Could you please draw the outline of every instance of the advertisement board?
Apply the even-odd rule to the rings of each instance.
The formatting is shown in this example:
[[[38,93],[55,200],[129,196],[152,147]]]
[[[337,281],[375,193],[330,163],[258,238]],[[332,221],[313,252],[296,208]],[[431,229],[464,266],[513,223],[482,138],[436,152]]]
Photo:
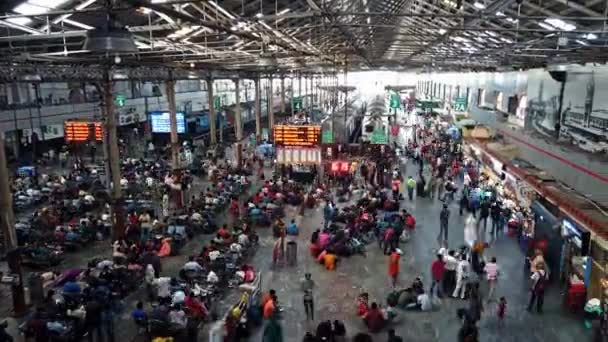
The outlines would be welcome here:
[[[151,125],[151,129],[153,133],[170,133],[171,129],[170,120],[170,112],[151,112],[149,114]],[[181,134],[185,133],[185,118],[184,113],[179,112],[176,113],[177,125],[177,133]]]

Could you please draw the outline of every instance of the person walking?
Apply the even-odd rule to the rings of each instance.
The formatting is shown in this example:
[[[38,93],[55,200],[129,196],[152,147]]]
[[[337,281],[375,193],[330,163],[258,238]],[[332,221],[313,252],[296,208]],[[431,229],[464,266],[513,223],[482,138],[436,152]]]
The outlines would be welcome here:
[[[453,299],[459,297],[464,300],[467,288],[470,269],[470,265],[465,255],[461,254],[459,258],[460,259],[456,269],[456,286],[452,294]]]
[[[450,213],[449,209],[447,204],[444,204],[442,209],[440,213],[440,230],[437,239],[440,245],[441,245],[445,244],[447,247],[448,239],[448,224]]]
[[[101,320],[102,330],[106,338],[105,342],[114,342],[114,314],[111,306],[109,302],[106,302],[101,313],[102,321]]]
[[[485,235],[487,227],[487,224],[488,218],[490,214],[490,204],[489,204],[487,199],[484,199],[481,204],[480,207],[480,216],[478,222],[478,229],[481,224],[483,224],[483,235],[484,239],[483,240],[485,241]]]
[[[456,271],[459,263],[455,256],[455,250],[450,250],[445,254],[445,248],[441,248],[444,250],[444,260],[446,270],[444,276],[443,283],[443,287],[444,293],[451,294],[454,290],[456,285],[456,281],[457,273]]]
[[[263,333],[262,342],[283,342],[283,331],[282,327],[278,321],[278,319],[274,313],[268,320],[264,329]]]
[[[85,304],[85,326],[88,333],[88,338],[90,342],[93,342],[95,338],[100,342],[103,341],[103,332],[100,326],[100,323],[102,319],[102,307],[98,300],[94,296]]]
[[[499,327],[503,327],[504,325],[504,319],[506,312],[507,302],[505,298],[506,297],[501,297],[499,300],[497,311],[498,323]]]
[[[480,320],[483,309],[484,311],[483,305],[479,291],[479,283],[476,283],[470,287],[470,294],[469,301],[468,316],[472,322],[476,323]]]
[[[389,329],[387,333],[388,335],[388,337],[387,342],[403,342],[403,340],[400,336],[396,335],[396,333],[394,329]]]
[[[544,301],[544,294],[547,281],[547,275],[544,263],[540,263],[536,266],[536,270],[531,277],[532,281],[531,294],[528,306],[526,311],[531,311],[534,304],[536,301],[537,312],[542,314],[542,308]]]
[[[496,257],[492,257],[491,261],[486,264],[484,268],[484,272],[486,273],[486,277],[488,282],[489,291],[488,292],[488,302],[490,302],[493,298],[494,293],[497,285],[497,281],[499,273],[499,268],[497,264],[497,260]]]
[[[400,258],[402,253],[400,249],[396,248],[392,248],[392,251],[389,257],[388,266],[388,273],[392,283],[393,289],[394,287],[395,289],[400,269]]]
[[[432,200],[434,200],[437,190],[438,178],[433,175],[434,176],[431,176],[428,187],[429,188],[428,192],[429,194],[429,198]]]
[[[434,290],[436,287],[437,291],[437,295],[439,298],[443,298],[442,283],[443,278],[445,271],[445,267],[443,259],[443,255],[439,254],[438,253],[437,258],[431,265],[432,284],[430,290],[430,295],[433,296]]]
[[[414,190],[416,187],[416,181],[410,176],[409,175],[407,182],[407,187],[408,197],[410,201],[413,201],[414,191]]]
[[[499,233],[503,228],[501,225],[502,219],[502,211],[503,211],[499,202],[495,201],[494,201],[490,208],[491,226],[491,235],[492,239],[493,239],[497,238]]]
[[[399,238],[396,234],[395,230],[392,225],[389,225],[387,229],[385,230],[384,235],[384,239],[383,252],[385,255],[389,255],[392,250],[397,247],[396,245],[396,241],[399,241],[394,238]]]
[[[464,210],[464,209],[468,209],[468,205],[469,201],[468,197],[468,193],[466,189],[467,188],[463,188],[461,192],[461,196],[459,202],[459,212],[460,216],[463,216]]]
[[[315,282],[312,279],[310,273],[306,273],[301,287],[303,292],[303,301],[307,320],[314,320],[314,311],[313,294],[313,290],[315,286]]]

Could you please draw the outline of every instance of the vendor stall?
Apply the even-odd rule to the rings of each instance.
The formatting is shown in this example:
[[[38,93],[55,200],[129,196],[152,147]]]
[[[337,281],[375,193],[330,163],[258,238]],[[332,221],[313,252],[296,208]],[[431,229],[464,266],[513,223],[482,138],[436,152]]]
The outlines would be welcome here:
[[[588,291],[589,295],[588,298],[597,298],[603,301],[608,300],[608,244],[602,239],[597,239],[593,238],[590,244],[590,254],[592,261],[592,265],[591,278]]]
[[[562,236],[565,241],[562,250],[562,256],[560,266],[562,280],[565,281],[569,288],[576,285],[582,281],[587,289],[591,280],[592,264],[591,259],[588,255],[590,242],[590,233],[584,230],[574,222],[568,218],[563,218],[561,226],[562,228]]]

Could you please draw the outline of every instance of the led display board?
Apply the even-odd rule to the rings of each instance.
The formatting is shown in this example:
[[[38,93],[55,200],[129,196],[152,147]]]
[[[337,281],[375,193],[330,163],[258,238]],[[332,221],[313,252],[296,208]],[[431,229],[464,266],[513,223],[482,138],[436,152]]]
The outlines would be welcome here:
[[[153,133],[170,133],[171,129],[170,120],[170,112],[152,112],[148,114],[150,115],[151,129]],[[181,134],[185,133],[185,118],[184,113],[179,112],[176,113],[177,125],[177,133]]]
[[[99,141],[103,141],[103,130],[101,122],[79,121],[64,121],[64,135],[66,142],[72,142]]]
[[[273,129],[273,134],[274,144],[278,146],[315,146],[319,144],[321,136],[321,126],[305,125],[275,125]]]

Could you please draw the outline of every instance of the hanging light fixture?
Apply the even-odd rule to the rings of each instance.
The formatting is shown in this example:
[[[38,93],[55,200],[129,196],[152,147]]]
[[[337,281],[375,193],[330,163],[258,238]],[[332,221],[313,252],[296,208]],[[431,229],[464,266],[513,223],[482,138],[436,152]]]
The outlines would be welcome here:
[[[131,33],[114,19],[114,15],[112,12],[113,2],[109,1],[106,7],[106,16],[107,20],[100,27],[93,30],[87,31],[87,37],[83,49],[96,53],[132,53],[139,52]]]

